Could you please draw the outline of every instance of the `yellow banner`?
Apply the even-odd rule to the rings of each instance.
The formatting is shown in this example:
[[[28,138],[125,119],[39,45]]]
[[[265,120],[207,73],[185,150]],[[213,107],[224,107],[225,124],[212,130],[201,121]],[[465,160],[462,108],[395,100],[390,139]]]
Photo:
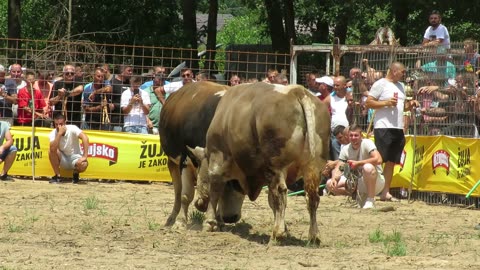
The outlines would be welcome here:
[[[159,136],[155,135],[149,135],[115,132],[85,130],[84,132],[89,138],[89,143],[88,156],[89,166],[87,170],[81,174],[81,178],[92,179],[133,180],[156,181],[171,181],[167,165],[167,159],[160,146]],[[18,149],[16,160],[8,173],[12,175],[27,176],[32,176],[32,147],[35,164],[35,177],[50,177],[54,174],[49,161],[49,140],[48,135],[52,129],[40,128],[36,128],[32,141],[32,129],[28,127],[12,127],[11,132],[14,137],[14,142]],[[72,176],[72,172],[61,171],[62,175],[67,178]]]
[[[433,137],[419,136],[414,140],[412,136],[406,136],[406,143],[400,164],[395,166],[392,187],[401,187],[408,188],[413,178],[413,190],[423,191],[442,192],[457,194],[466,194],[480,178],[480,166],[475,166],[471,164],[478,164],[480,155],[480,140],[474,139],[454,138],[442,136]],[[81,178],[88,179],[132,180],[155,181],[172,181],[167,166],[167,159],[160,146],[159,137],[155,135],[145,135],[128,133],[84,130],[90,140],[89,155],[89,166],[86,172],[81,174]],[[48,135],[52,129],[36,128],[33,141],[31,128],[25,127],[13,127],[11,131],[18,150],[16,159],[9,173],[12,175],[29,176],[33,175],[32,166],[32,147],[35,160],[35,177],[50,177],[54,174],[48,158],[49,142]],[[62,176],[71,178],[72,172],[62,172]],[[471,194],[472,196],[480,196],[480,188]]]
[[[431,137],[417,136],[415,143],[412,136],[406,136],[406,143],[400,164],[395,167],[392,187],[401,187],[408,188],[410,184],[410,180],[413,179],[413,190],[451,193],[456,194],[467,194],[470,190],[480,178],[480,173],[479,166],[476,167],[471,164],[478,164],[480,141],[477,139],[455,138],[443,136]],[[474,196],[480,196],[480,188],[471,194]],[[412,176],[412,170],[416,172]]]

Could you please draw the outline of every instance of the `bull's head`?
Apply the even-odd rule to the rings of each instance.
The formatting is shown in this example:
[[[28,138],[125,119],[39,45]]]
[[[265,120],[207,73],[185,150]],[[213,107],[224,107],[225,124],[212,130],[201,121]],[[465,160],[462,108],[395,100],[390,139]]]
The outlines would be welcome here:
[[[217,213],[221,213],[222,216],[225,223],[234,223],[240,220],[243,203],[245,196],[237,180],[231,180],[226,183],[223,193],[220,198],[217,208]],[[194,204],[198,210],[204,212],[207,210],[210,198],[210,184],[208,172],[208,160],[204,148],[198,146],[193,149],[187,146],[187,148],[196,160],[199,166],[197,169],[197,199]]]

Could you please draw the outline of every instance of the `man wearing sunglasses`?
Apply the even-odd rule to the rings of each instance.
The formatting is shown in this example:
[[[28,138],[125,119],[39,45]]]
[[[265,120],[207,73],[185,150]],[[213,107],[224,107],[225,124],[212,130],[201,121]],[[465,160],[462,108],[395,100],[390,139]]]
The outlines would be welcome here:
[[[175,92],[183,86],[189,83],[194,82],[193,77],[193,71],[189,68],[186,67],[181,70],[181,74],[182,80],[180,81],[172,82],[169,84],[164,85],[163,90],[163,95],[168,94]]]
[[[69,124],[75,125],[80,128],[82,115],[81,110],[81,101],[83,89],[83,84],[75,81],[75,67],[72,65],[66,64],[63,69],[63,76],[61,80],[55,81],[53,88],[52,94],[52,98],[50,99],[50,103],[54,108],[55,112],[62,112]]]

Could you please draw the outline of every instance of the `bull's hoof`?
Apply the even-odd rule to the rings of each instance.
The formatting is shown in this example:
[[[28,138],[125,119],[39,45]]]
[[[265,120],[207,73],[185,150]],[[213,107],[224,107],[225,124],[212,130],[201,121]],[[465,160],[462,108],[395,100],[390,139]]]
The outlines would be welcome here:
[[[175,223],[176,219],[176,217],[169,216],[165,224],[165,227],[170,227]]]
[[[195,202],[194,204],[198,211],[205,212],[207,211],[208,205],[208,200],[202,199],[203,198],[198,198]]]
[[[173,230],[178,230],[182,231],[187,229],[187,225],[185,221],[176,221],[172,227]]]
[[[309,239],[307,244],[311,246],[314,246],[319,247],[321,243],[321,241],[319,237],[317,236],[314,237]]]
[[[207,219],[204,224],[203,229],[204,231],[211,232],[219,231],[219,227],[217,221],[212,219]]]

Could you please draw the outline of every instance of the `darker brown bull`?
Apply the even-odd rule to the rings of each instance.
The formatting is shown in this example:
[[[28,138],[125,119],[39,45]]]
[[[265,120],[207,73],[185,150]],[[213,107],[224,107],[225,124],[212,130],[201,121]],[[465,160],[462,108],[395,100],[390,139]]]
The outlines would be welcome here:
[[[225,183],[230,179],[237,179],[242,191],[252,200],[256,199],[264,185],[269,185],[268,202],[274,213],[273,239],[284,236],[286,232],[284,217],[287,197],[287,185],[303,176],[310,218],[309,240],[315,243],[319,242],[316,214],[320,198],[318,192],[321,170],[324,166],[329,152],[330,118],[327,107],[300,85],[289,86],[273,85],[262,83],[233,86],[224,96],[220,102],[207,134],[206,149],[196,148],[194,152],[202,161],[197,187],[199,198],[196,202],[196,206],[202,208],[208,206],[206,226],[211,231],[223,226],[222,213],[217,210],[217,204],[224,190]]]
[[[186,225],[188,214],[188,208],[194,196],[194,188],[196,176],[196,165],[188,156],[189,152],[186,147],[205,146],[207,130],[212,119],[217,106],[223,94],[230,87],[209,82],[198,82],[188,84],[169,96],[161,111],[159,129],[161,146],[168,157],[168,166],[172,179],[175,195],[173,208],[171,213],[166,222],[166,226],[170,226],[174,224],[181,208],[183,208],[184,215],[184,219],[180,225]],[[225,216],[225,222],[236,222],[241,217],[237,216]],[[229,196],[236,196],[228,193],[235,193],[232,189],[224,193]]]

